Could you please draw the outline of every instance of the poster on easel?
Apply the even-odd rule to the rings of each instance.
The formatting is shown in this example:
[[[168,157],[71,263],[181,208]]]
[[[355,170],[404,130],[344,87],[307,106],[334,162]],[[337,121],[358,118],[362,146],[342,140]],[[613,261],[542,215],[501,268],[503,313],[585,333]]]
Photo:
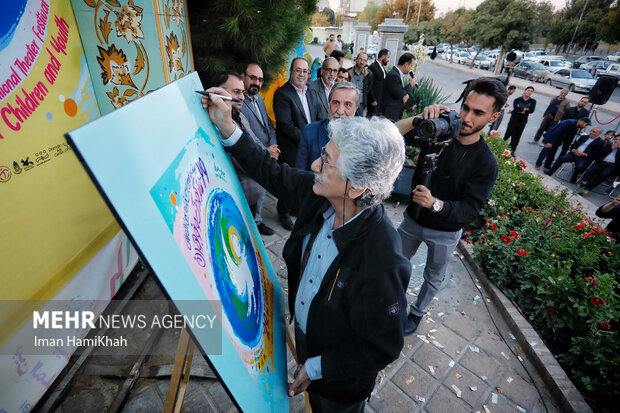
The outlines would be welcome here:
[[[67,134],[68,140],[141,255],[159,279],[167,295],[184,315],[183,300],[217,301],[221,303],[222,354],[209,354],[202,345],[209,341],[209,330],[189,328],[197,346],[204,352],[237,406],[243,411],[268,411],[279,412],[288,410],[284,307],[283,294],[230,161],[219,140],[219,135],[201,104],[201,96],[194,91],[203,89],[197,74],[193,73]]]

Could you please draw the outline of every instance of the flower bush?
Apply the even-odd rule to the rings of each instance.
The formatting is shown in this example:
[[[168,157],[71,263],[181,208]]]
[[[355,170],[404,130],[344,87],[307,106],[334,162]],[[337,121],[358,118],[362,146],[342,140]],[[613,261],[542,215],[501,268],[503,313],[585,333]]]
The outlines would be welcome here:
[[[525,171],[525,163],[513,157],[502,138],[484,135],[499,164],[498,179],[486,205],[471,225],[469,241],[474,243],[474,255],[492,281],[516,303],[558,359],[595,411],[611,411],[613,400],[620,400],[620,341],[618,329],[618,316],[620,312],[619,288],[616,276],[620,267],[620,250],[604,229],[569,204],[566,191],[548,191],[541,183],[541,178]]]

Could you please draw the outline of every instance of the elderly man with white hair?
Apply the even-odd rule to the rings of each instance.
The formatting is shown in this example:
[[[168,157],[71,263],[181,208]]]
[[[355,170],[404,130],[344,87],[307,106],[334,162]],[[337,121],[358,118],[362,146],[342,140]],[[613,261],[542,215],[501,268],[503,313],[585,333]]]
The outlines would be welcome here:
[[[283,250],[283,258],[288,268],[289,310],[295,321],[296,343],[299,364],[295,372],[295,381],[289,384],[289,397],[308,389],[313,412],[363,412],[365,401],[371,394],[378,372],[398,358],[404,342],[403,331],[406,315],[406,287],[410,274],[410,262],[401,254],[401,242],[381,202],[389,195],[404,161],[404,141],[397,128],[386,119],[344,118],[329,122],[329,141],[311,167],[312,171],[305,171],[278,164],[266,151],[255,144],[247,133],[243,133],[232,123],[229,104],[212,95],[203,99],[203,106],[208,107],[210,117],[220,132],[223,143],[239,162],[261,185],[296,211],[298,217]],[[209,92],[227,94],[223,89],[213,88]]]

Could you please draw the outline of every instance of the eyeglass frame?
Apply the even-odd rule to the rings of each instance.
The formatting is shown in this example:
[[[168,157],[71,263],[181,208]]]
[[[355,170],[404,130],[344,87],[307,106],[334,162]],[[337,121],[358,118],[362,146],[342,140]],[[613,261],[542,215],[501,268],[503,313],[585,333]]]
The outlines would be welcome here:
[[[335,165],[331,164],[326,161],[325,158],[327,155],[326,150],[326,146],[324,146],[321,148],[320,157],[321,163],[319,171],[319,173],[322,173],[323,167],[325,165],[327,165],[336,169],[340,169]]]
[[[310,71],[308,69],[294,68],[295,69],[291,69],[291,71],[296,73],[297,74],[302,74],[306,75],[310,73]]]
[[[247,74],[249,73],[244,73],[245,75],[249,77],[251,81],[256,82],[262,83],[264,82],[264,78],[255,76],[256,75]]]

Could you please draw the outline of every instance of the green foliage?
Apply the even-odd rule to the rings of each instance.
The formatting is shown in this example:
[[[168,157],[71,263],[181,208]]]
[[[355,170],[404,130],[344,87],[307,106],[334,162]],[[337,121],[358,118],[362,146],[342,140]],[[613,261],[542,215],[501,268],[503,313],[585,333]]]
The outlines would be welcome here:
[[[620,399],[620,390],[617,385],[620,368],[620,343],[617,318],[620,314],[619,286],[615,277],[620,266],[620,250],[600,226],[569,205],[567,191],[548,191],[542,186],[540,177],[526,172],[524,163],[513,158],[507,148],[507,144],[498,137],[486,138],[490,148],[497,157],[499,167],[498,178],[487,203],[472,224],[475,257],[492,280],[515,302],[562,364],[595,411],[612,411],[612,400]]]
[[[596,34],[598,38],[606,42],[611,43],[620,42],[620,6],[616,6],[608,11],[607,13],[601,20],[597,26],[596,30]]]
[[[331,8],[327,7],[325,7],[320,13],[326,16],[331,26],[335,26],[336,22],[336,17],[335,13]]]
[[[436,45],[443,40],[441,33],[441,27],[443,23],[443,18],[437,18],[432,20],[421,22],[418,24],[410,24],[408,30],[405,34],[404,39],[404,43],[411,44],[417,41],[420,37],[420,35],[424,35],[426,45]]]
[[[298,42],[316,9],[316,0],[216,0],[210,1],[188,0],[188,12],[195,66],[206,86],[220,73],[227,70],[243,71],[245,62],[254,61],[261,65],[265,78],[268,82],[277,72],[285,62],[287,52]]]
[[[357,15],[356,20],[358,22],[366,22],[371,26],[373,31],[377,29],[378,23],[375,21],[377,13],[380,8],[380,5],[376,3],[371,3],[369,2],[362,12]]]
[[[405,104],[406,108],[402,117],[405,118],[418,115],[424,107],[437,103],[440,104],[446,102],[447,96],[443,95],[443,91],[441,87],[434,85],[433,78],[423,77],[418,81],[418,86],[409,90],[409,98]]]
[[[554,11],[554,7],[552,3],[548,1],[542,1],[536,4],[536,13],[538,34],[543,37],[547,36],[550,27],[549,24],[553,19]]]
[[[474,41],[484,47],[490,47],[503,46],[504,50],[519,49],[526,50],[534,39],[537,31],[537,4],[532,0],[484,0],[475,10],[468,28],[469,32],[474,33]]]
[[[610,11],[610,7],[614,0],[589,0],[574,40],[575,45],[581,46],[588,45],[594,47],[597,42],[605,37],[617,35],[618,28],[617,24],[610,26],[603,21],[608,22],[606,18]],[[558,13],[552,22],[548,35],[550,41],[558,45],[568,45],[575,31],[576,26],[581,14],[584,10],[585,0],[572,0],[567,4],[567,8]],[[611,33],[615,30],[616,33]]]
[[[456,9],[458,10],[448,12],[443,19],[440,31],[441,37],[451,44],[456,44],[465,39],[465,29],[472,16],[473,11],[462,8]]]

